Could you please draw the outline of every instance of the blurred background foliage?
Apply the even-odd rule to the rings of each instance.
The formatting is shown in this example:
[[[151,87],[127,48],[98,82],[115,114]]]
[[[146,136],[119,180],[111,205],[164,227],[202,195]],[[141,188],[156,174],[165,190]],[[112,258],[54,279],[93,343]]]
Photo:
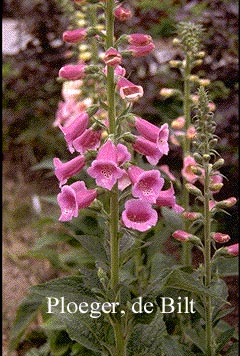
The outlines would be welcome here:
[[[238,91],[238,2],[234,0],[192,0],[188,1],[168,0],[132,0],[131,2],[123,1],[134,13],[134,17],[126,22],[116,22],[116,35],[133,32],[147,32],[153,36],[156,46],[154,53],[146,57],[124,59],[127,75],[131,81],[143,86],[145,95],[134,107],[134,112],[155,123],[170,122],[182,113],[182,101],[175,97],[164,98],[159,95],[160,88],[182,88],[182,77],[178,70],[169,68],[168,60],[181,58],[181,53],[172,45],[177,23],[183,20],[188,20],[203,24],[205,29],[203,48],[207,54],[202,65],[197,68],[197,74],[201,77],[210,79],[209,93],[216,106],[217,133],[220,137],[218,150],[226,161],[222,171],[229,179],[219,194],[219,199],[230,196],[238,196]],[[69,46],[62,41],[62,33],[71,24],[73,8],[72,2],[68,0],[35,0],[31,1],[3,0],[3,18],[18,20],[20,28],[30,35],[27,45],[16,54],[3,56],[3,151],[5,161],[16,163],[23,168],[23,174],[31,179],[36,173],[30,170],[33,165],[56,156],[66,159],[66,145],[60,131],[53,126],[58,103],[61,99],[61,84],[56,80],[58,71],[62,65],[72,60],[68,58]],[[181,152],[173,146],[169,156],[163,159],[176,174],[181,167]],[[232,208],[232,215],[224,224],[235,223],[237,218],[237,208]],[[57,186],[53,180],[53,188]]]

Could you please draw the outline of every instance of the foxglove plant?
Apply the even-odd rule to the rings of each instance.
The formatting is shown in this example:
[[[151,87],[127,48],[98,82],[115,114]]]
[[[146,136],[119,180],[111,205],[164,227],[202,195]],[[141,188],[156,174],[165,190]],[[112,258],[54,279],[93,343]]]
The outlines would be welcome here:
[[[222,177],[219,170],[224,161],[214,159],[216,139],[214,135],[215,124],[212,119],[206,94],[202,88],[199,92],[199,104],[195,126],[190,124],[190,97],[189,78],[191,66],[199,55],[198,42],[202,28],[180,24],[182,43],[188,58],[182,65],[185,77],[184,116],[175,120],[171,127],[182,133],[184,152],[182,175],[184,179],[184,207],[178,204],[174,188],[177,180],[165,164],[161,165],[161,158],[169,153],[170,130],[167,124],[155,125],[133,113],[133,104],[145,94],[143,88],[127,79],[127,70],[122,66],[125,56],[139,57],[146,55],[155,48],[151,35],[137,33],[114,37],[114,22],[127,20],[132,17],[131,11],[118,1],[74,0],[74,5],[88,15],[91,26],[84,29],[79,10],[77,27],[64,32],[63,39],[71,46],[80,48],[86,41],[92,50],[91,55],[79,56],[76,63],[67,64],[59,70],[59,79],[64,82],[62,94],[64,101],[60,103],[54,124],[63,135],[68,149],[73,158],[64,163],[56,156],[53,162],[60,189],[56,199],[60,209],[59,222],[65,222],[67,232],[73,226],[77,226],[71,236],[87,250],[92,260],[82,261],[76,273],[33,287],[30,294],[20,308],[13,334],[12,345],[16,344],[25,324],[32,318],[24,314],[28,307],[32,313],[43,310],[44,327],[48,338],[49,352],[54,355],[72,355],[133,356],[194,355],[196,350],[200,356],[217,356],[224,344],[215,337],[214,324],[223,304],[216,281],[217,259],[222,256],[236,256],[239,252],[236,244],[215,249],[216,244],[229,242],[230,235],[215,230],[213,218],[217,212],[236,203],[235,197],[220,201],[215,200],[214,194],[222,188]],[[189,254],[184,251],[184,265],[175,263],[170,256],[161,253],[165,238],[170,236],[175,221],[181,225],[183,216],[186,222],[185,229],[174,230],[173,237],[185,246],[191,243],[203,252],[204,262],[196,271],[189,265]],[[179,298],[174,293],[177,288],[187,298],[196,298],[196,318],[188,315],[188,307],[183,311],[172,306],[170,312],[166,311],[164,294],[174,296],[171,300],[179,306]],[[203,206],[203,211],[190,211],[188,193],[197,196]],[[98,221],[94,227],[88,226],[82,217],[88,213]],[[204,228],[204,237],[197,236],[195,226]],[[192,155],[190,151],[190,140],[197,151]],[[199,335],[194,336],[191,327],[198,327]],[[214,255],[210,254],[211,243],[215,251]],[[169,318],[168,313],[174,313],[174,317]],[[219,335],[225,340],[225,335]]]

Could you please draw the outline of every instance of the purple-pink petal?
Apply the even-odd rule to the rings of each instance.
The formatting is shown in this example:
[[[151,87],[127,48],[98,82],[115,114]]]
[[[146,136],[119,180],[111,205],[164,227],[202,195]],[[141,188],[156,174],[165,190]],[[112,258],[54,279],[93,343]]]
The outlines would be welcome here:
[[[76,199],[76,195],[75,191],[70,187],[72,186],[63,186],[60,193],[57,196],[57,200],[59,205],[61,209],[61,215],[59,219],[59,221],[70,221],[73,217],[77,217],[78,215],[78,207]]]
[[[155,165],[159,162],[159,160],[163,155],[163,154],[158,148],[156,144],[148,140],[143,137],[139,136],[133,145],[134,150],[146,156],[146,158],[150,164]]]
[[[126,146],[122,144],[117,144],[116,149],[117,147],[117,161],[119,166],[120,166],[131,159],[131,155]]]
[[[89,128],[73,141],[73,146],[78,153],[84,154],[87,150],[92,149],[96,149],[99,147],[100,143],[101,136],[101,132],[100,130],[96,131]]]
[[[117,151],[116,147],[111,140],[107,140],[101,147],[99,150],[96,160],[105,161],[109,162],[110,161],[116,163],[117,163]]]
[[[170,188],[166,190],[162,190],[157,198],[156,203],[157,206],[166,206],[175,207],[176,203],[176,198],[174,194],[175,194],[174,189],[172,183]]]
[[[152,170],[144,172],[139,175],[137,182],[134,185],[132,190],[132,194],[133,196],[141,199],[150,203],[155,203],[164,184],[164,179],[160,177],[160,172],[156,170]]]
[[[152,208],[150,203],[146,202],[143,203],[142,200],[138,199],[130,199],[132,200],[128,200],[125,204],[125,209],[122,214],[122,220],[124,224],[126,227],[140,231],[146,231],[157,224],[158,218],[157,212]]]
[[[55,158],[54,157],[53,162],[55,169],[55,174],[58,179],[60,183],[59,185],[60,187],[66,183],[68,179],[69,178],[78,173],[79,173],[84,166],[85,164],[85,158],[82,156],[78,156],[73,159],[63,164],[59,158]]]
[[[97,159],[92,162],[92,164],[90,168],[88,168],[87,173],[92,177],[96,179],[96,183],[99,187],[100,186],[109,190],[111,190],[119,178],[123,175],[124,171],[118,167],[116,163],[111,161],[101,160]]]

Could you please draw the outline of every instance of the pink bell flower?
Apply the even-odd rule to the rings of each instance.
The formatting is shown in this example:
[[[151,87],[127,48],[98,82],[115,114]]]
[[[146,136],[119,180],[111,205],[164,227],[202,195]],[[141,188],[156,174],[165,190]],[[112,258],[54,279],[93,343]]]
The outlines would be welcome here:
[[[237,243],[229,246],[226,246],[225,248],[228,254],[234,256],[238,256],[239,254],[239,244]]]
[[[162,154],[167,155],[169,151],[168,139],[169,135],[169,130],[168,125],[167,123],[163,124],[160,128],[153,124],[139,117],[137,117],[135,121],[135,125],[136,129],[141,136],[150,141],[155,143]]]
[[[125,8],[122,6],[118,6],[114,11],[114,16],[120,21],[125,21],[131,18],[132,17],[132,13],[130,9]]]
[[[84,181],[79,181],[70,185],[70,186],[66,185],[62,187],[61,191],[62,192],[58,194],[57,199],[59,205],[61,209],[61,215],[58,221],[70,221],[74,217],[78,217],[78,210],[88,207],[93,201],[97,197],[97,193],[95,189],[88,190],[85,185]]]
[[[152,37],[150,35],[138,33],[134,33],[136,34],[131,34],[127,36],[128,43],[132,45],[139,46],[144,46],[149,44],[153,42]]]
[[[162,207],[160,206],[165,206],[174,207],[176,203],[175,191],[174,190],[172,183],[169,189],[165,190],[161,190],[158,197],[157,196],[156,205]]]
[[[117,144],[116,149],[117,147],[117,162],[119,166],[120,166],[125,163],[131,159],[131,155],[126,146],[122,144]]]
[[[115,48],[111,47],[105,53],[103,59],[104,63],[109,66],[115,67],[121,64],[122,60],[122,56],[121,55]]]
[[[128,170],[128,174],[133,184],[132,193],[133,197],[139,198],[150,203],[156,203],[156,200],[164,184],[164,179],[160,177],[160,172],[157,170],[153,170],[145,171],[139,167],[135,166],[131,166]]]
[[[87,35],[87,30],[84,28],[80,28],[78,29],[65,31],[63,34],[63,41],[64,41],[68,43],[78,43],[85,39]]]
[[[193,167],[197,167],[197,164],[194,158],[190,156],[186,156],[184,159],[183,164],[183,168],[181,171],[182,176],[189,182],[193,184],[193,182],[194,184],[199,177],[199,176],[193,173],[192,168]]]
[[[93,130],[92,128],[88,128],[90,129],[87,129],[78,137],[72,143],[75,150],[80,153],[83,154],[88,150],[91,149],[96,149],[100,146],[101,134],[101,130]]]
[[[158,148],[156,144],[151,141],[148,140],[143,137],[139,136],[140,137],[137,137],[135,142],[133,143],[133,147],[135,151],[146,156],[146,158],[150,164],[155,165],[159,162],[159,160],[163,155]]]
[[[111,190],[116,183],[119,178],[123,175],[124,171],[118,167],[117,160],[117,149],[110,139],[99,149],[97,157],[92,163],[90,169],[89,167],[87,171],[90,176],[96,179],[96,184],[106,189]]]
[[[130,199],[132,200],[128,200],[125,204],[125,209],[122,214],[122,220],[125,226],[129,228],[143,232],[149,230],[151,227],[156,225],[158,220],[158,215],[156,211],[152,208],[150,203],[146,202],[143,203],[142,200],[138,199]]]
[[[117,65],[114,69],[114,75],[117,77],[124,77],[126,73],[126,72],[125,68],[119,65]],[[107,66],[105,66],[103,70],[103,72],[106,76],[107,74]]]
[[[63,78],[69,80],[76,80],[84,78],[85,74],[85,70],[86,66],[85,64],[79,64],[73,65],[75,64],[70,64],[64,66],[60,69],[58,74],[60,78]]]
[[[85,164],[85,158],[82,156],[78,156],[65,163],[62,163],[59,158],[55,158],[54,157],[53,162],[55,169],[55,174],[58,179],[60,183],[59,185],[60,187],[66,183],[69,178],[78,173],[81,171]]]
[[[59,127],[63,133],[66,141],[68,145],[69,150],[72,154],[74,152],[73,143],[74,140],[79,136],[83,134],[83,133],[86,129],[89,121],[89,117],[87,113],[83,112],[68,126],[64,126],[59,125]]]
[[[131,52],[132,56],[135,57],[142,57],[147,55],[152,52],[155,48],[155,46],[153,42],[149,42],[151,43],[142,46],[134,45],[132,45],[128,46],[126,50],[130,52]]]
[[[142,86],[138,86],[134,84],[125,78],[123,77],[118,80],[117,84],[118,90],[119,88],[119,93],[122,99],[125,99],[130,102],[134,102],[136,101],[143,96],[144,93],[143,90]]]

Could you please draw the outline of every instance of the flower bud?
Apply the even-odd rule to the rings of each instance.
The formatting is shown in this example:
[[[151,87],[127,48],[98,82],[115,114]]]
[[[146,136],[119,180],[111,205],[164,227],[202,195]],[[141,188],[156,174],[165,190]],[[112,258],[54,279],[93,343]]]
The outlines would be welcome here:
[[[203,157],[204,162],[209,162],[210,158],[211,158],[209,154],[204,154]]]
[[[223,208],[229,208],[235,205],[237,201],[238,200],[234,197],[230,197],[230,198],[217,202],[216,203],[216,207]]]
[[[213,102],[209,102],[208,105],[209,111],[214,112],[216,110],[216,106]]]
[[[191,125],[187,130],[186,134],[187,138],[193,140],[191,139],[195,138],[196,134],[196,130],[194,126]]]
[[[209,83],[211,83],[209,79],[199,79],[199,84],[202,86],[207,86],[211,84]]]
[[[209,187],[212,192],[216,192],[220,191],[220,190],[223,186],[225,184],[221,183],[216,183],[214,184],[210,184],[210,186]]]
[[[149,35],[138,33],[133,33],[135,34],[131,34],[126,37],[129,44],[136,46],[144,46],[149,44],[152,43],[152,37]]]
[[[131,53],[133,57],[142,57],[148,55],[151,51],[155,49],[155,46],[153,42],[150,42],[149,44],[141,46],[136,45],[132,45],[127,47],[127,52],[129,52]]]
[[[188,191],[192,194],[196,196],[202,196],[202,194],[201,190],[196,187],[192,184],[190,183],[186,183],[185,186]]]
[[[195,56],[195,57],[200,58],[204,58],[206,54],[204,51],[202,51],[198,52]]]
[[[85,39],[86,37],[87,32],[85,28],[80,28],[78,29],[66,31],[63,34],[63,41],[67,42],[68,43],[77,43]]]
[[[182,242],[192,242],[193,244],[197,244],[197,245],[201,244],[201,240],[198,237],[187,232],[182,230],[176,230],[172,235],[174,239],[175,239]]]
[[[199,167],[195,166],[191,166],[191,170],[194,174],[198,176],[202,176],[202,172],[203,173],[201,169]]]
[[[178,45],[182,42],[177,38],[174,38],[172,42],[174,46],[175,45]]]
[[[80,64],[74,65],[70,64],[62,67],[59,71],[59,77],[62,78],[69,80],[75,80],[82,79],[85,75],[86,65],[84,64]]]
[[[169,63],[170,67],[175,68],[180,68],[182,66],[182,62],[178,60],[170,60]]]
[[[212,168],[213,170],[217,170],[224,165],[224,160],[225,159],[221,158],[219,159],[213,164]]]
[[[160,93],[160,95],[166,98],[168,98],[175,94],[175,90],[170,88],[162,88],[159,93]]]
[[[121,55],[115,48],[111,47],[105,53],[103,59],[104,63],[109,66],[115,67],[122,63],[122,57]]]
[[[239,254],[239,245],[237,242],[236,244],[225,247],[225,250],[226,248],[228,254],[234,256],[238,256]]]
[[[202,214],[198,212],[186,212],[186,211],[182,213],[182,216],[186,219],[192,221],[196,221],[194,220],[200,219],[202,218]]]
[[[190,75],[189,78],[190,81],[193,82],[199,82],[199,77],[196,75]]]
[[[197,163],[201,164],[202,162],[202,157],[199,153],[195,152],[193,155],[194,158]]]
[[[174,129],[182,129],[184,127],[185,123],[185,118],[182,116],[181,116],[176,119],[172,121],[171,126]]]
[[[203,62],[203,60],[201,59],[197,59],[199,60],[195,60],[193,63],[194,66],[197,66],[202,64]]]
[[[125,8],[122,6],[118,6],[114,11],[114,16],[120,21],[125,21],[131,18],[132,17],[132,13],[130,9]]]
[[[211,236],[215,242],[216,241],[218,243],[225,243],[229,241],[230,240],[230,236],[228,234],[224,234],[219,232],[214,232],[210,234],[212,235]]]

